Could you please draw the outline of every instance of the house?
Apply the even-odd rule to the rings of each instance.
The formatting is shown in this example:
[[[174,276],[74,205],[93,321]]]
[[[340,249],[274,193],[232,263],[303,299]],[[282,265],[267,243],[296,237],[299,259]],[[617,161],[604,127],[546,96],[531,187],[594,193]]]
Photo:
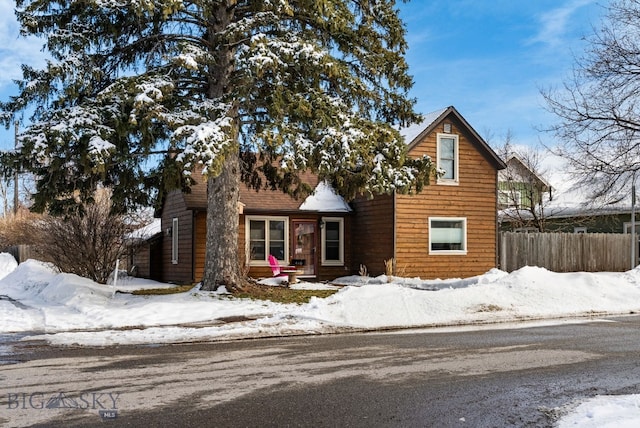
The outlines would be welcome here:
[[[630,233],[632,208],[630,195],[613,203],[596,205],[591,200],[589,187],[578,185],[564,159],[551,155],[547,156],[545,162],[548,172],[548,178],[543,177],[515,154],[507,160],[507,168],[499,172],[499,222],[501,231],[532,232],[603,233]],[[640,233],[640,222],[636,221],[636,229]]]
[[[520,231],[544,231],[547,214],[545,210],[552,198],[552,186],[535,169],[533,165],[516,154],[510,154],[506,162],[507,167],[498,173],[498,195],[499,219],[501,230]]]
[[[544,197],[548,194],[551,199],[552,186],[530,165],[516,154],[511,154],[506,162],[507,167],[499,172],[498,179],[498,204],[501,209],[507,208],[530,209],[544,202]]]
[[[161,223],[161,219],[154,219],[153,221],[141,228],[130,233],[125,237],[127,251],[125,257],[121,260],[120,269],[125,269],[129,275],[147,278],[152,278],[161,272],[161,265],[158,264],[161,259],[161,244],[162,240]]]
[[[268,255],[274,254],[282,263],[299,265],[304,272],[303,277],[325,280],[358,273],[361,265],[365,265],[372,276],[385,273],[385,260],[396,259],[396,274],[427,278],[471,276],[483,273],[497,265],[497,175],[506,165],[458,112],[453,106],[425,116],[422,123],[401,130],[411,155],[432,157],[444,174],[416,195],[382,195],[371,198],[360,197],[348,204],[310,173],[302,178],[316,191],[304,201],[295,200],[282,192],[267,190],[257,192],[242,185],[238,210],[239,228],[238,252],[248,274],[253,277],[271,276]],[[197,182],[188,194],[175,190],[166,195],[161,212],[163,237],[162,246],[162,270],[159,279],[181,283],[197,282],[202,278],[205,252],[206,185]]]
[[[547,216],[545,222],[546,226],[544,231],[553,232],[580,233],[630,233],[632,229],[631,224],[632,209],[630,205],[626,204],[617,204],[613,206],[603,207],[596,206],[566,207],[553,206],[549,207]],[[635,226],[637,235],[640,232],[640,220],[638,220],[636,214]]]
[[[350,235],[352,211],[348,204],[324,183],[318,181],[314,175],[305,173],[302,178],[315,189],[304,201],[296,200],[281,191],[271,190],[256,191],[240,184],[238,257],[251,277],[266,277],[272,275],[268,258],[271,253],[283,264],[294,263],[304,273],[298,277],[314,278],[318,280],[332,279],[351,273],[351,240]],[[182,283],[193,283],[201,280],[204,272],[206,228],[206,182],[203,178],[192,185],[189,194],[176,189],[166,195],[161,212],[161,219],[163,234],[161,272],[156,276],[163,281]]]
[[[481,274],[496,266],[497,242],[497,175],[506,165],[453,106],[425,115],[422,123],[400,130],[408,146],[409,154],[416,156],[429,155],[445,173],[439,178],[435,179],[417,195],[382,195],[371,199],[359,198],[351,203],[354,210],[353,231],[353,259],[355,266],[366,265],[371,275],[385,272],[384,261],[394,257],[397,275],[430,278],[466,277]]]

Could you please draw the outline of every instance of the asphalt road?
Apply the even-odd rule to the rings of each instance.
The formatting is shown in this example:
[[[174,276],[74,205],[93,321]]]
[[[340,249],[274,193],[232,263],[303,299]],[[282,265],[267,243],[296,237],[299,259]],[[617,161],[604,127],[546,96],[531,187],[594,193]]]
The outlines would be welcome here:
[[[531,328],[453,332],[434,330],[264,339],[219,343],[148,347],[82,348],[53,348],[27,342],[14,347],[5,343],[4,364],[0,365],[0,426],[125,426],[174,427],[197,426],[226,427],[459,427],[552,426],[564,405],[600,394],[640,394],[640,316],[583,323]]]

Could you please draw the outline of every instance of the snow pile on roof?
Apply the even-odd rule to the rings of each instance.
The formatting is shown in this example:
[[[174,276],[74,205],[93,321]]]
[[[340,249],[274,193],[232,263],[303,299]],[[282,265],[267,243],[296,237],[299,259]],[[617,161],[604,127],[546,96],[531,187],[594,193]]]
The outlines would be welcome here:
[[[305,211],[341,212],[349,212],[352,210],[342,197],[336,194],[332,187],[325,182],[319,182],[313,193],[306,198],[304,202],[300,205],[299,209]]]
[[[146,225],[141,228],[136,230],[128,235],[129,239],[137,239],[143,241],[149,239],[157,234],[161,232],[161,219],[155,217],[150,223]]]
[[[545,215],[553,217],[561,217],[577,215],[602,214],[611,214],[619,212],[628,212],[631,208],[631,196],[623,199],[617,203],[604,206],[593,204],[590,197],[590,191],[587,187],[579,185],[567,163],[567,160],[558,156],[551,154],[546,154],[543,161],[543,174],[552,187],[552,200],[545,204]]]
[[[414,124],[404,127],[398,129],[406,144],[412,143],[417,136],[424,130],[428,127],[439,117],[448,109],[444,108],[424,115],[422,115],[422,120],[418,123]]]

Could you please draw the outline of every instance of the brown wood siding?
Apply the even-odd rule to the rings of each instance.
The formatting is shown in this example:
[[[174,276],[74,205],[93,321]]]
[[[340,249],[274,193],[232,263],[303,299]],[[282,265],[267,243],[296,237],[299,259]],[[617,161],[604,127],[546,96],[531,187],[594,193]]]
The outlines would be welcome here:
[[[150,279],[159,281],[163,281],[164,279],[163,273],[165,269],[162,258],[163,252],[163,238],[161,237],[158,239],[153,240],[150,244],[150,255],[151,259],[150,264]]]
[[[206,253],[206,212],[198,211],[194,213],[194,242],[193,246],[194,258],[194,277],[196,282],[201,282],[204,275],[204,268]]]
[[[150,278],[151,274],[151,248],[150,243],[146,242],[134,248],[131,259],[131,266],[126,266],[129,273],[141,278]]]
[[[373,199],[359,198],[352,203],[356,218],[352,226],[352,274],[357,274],[361,265],[365,265],[371,277],[385,273],[384,261],[393,257],[394,230],[393,226],[394,218],[394,198],[390,195],[380,195]]]
[[[436,184],[435,180],[417,196],[398,195],[396,201],[396,259],[398,274],[406,276],[419,276],[426,279],[435,278],[467,277],[481,274],[496,266],[496,206],[497,172],[488,159],[481,154],[470,140],[470,135],[465,133],[460,124],[455,121],[444,119],[453,125],[451,133],[459,135],[459,185]],[[443,255],[429,254],[429,217],[461,217],[467,219],[467,255]],[[411,155],[416,156],[428,155],[436,160],[436,149],[437,133],[444,133],[443,127],[441,123],[437,128],[412,149]]]
[[[162,212],[161,225],[163,234],[162,241],[162,263],[163,267],[162,278],[163,281],[184,284],[194,283],[193,262],[193,250],[192,252],[193,238],[192,230],[193,224],[193,212],[186,209],[183,196],[181,192],[176,190],[169,193],[166,198]],[[172,263],[172,235],[165,232],[172,227],[172,222],[173,218],[178,218],[178,264]]]

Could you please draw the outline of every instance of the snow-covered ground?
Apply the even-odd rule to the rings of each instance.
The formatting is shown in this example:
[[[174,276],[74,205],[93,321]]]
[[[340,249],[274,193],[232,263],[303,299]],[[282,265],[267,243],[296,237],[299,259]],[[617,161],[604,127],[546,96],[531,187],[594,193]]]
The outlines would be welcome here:
[[[134,289],[167,287],[171,285],[127,277],[120,280],[116,287],[98,284],[72,274],[57,273],[46,264],[33,260],[17,265],[11,255],[0,253],[0,330],[4,333],[21,333],[28,339],[43,339],[58,345],[104,346],[123,344],[168,343],[298,334],[316,334],[355,329],[479,325],[529,320],[554,320],[610,314],[626,314],[640,312],[640,268],[622,273],[554,273],[541,268],[526,267],[510,274],[494,269],[481,276],[466,279],[422,280],[415,278],[360,277],[356,276],[338,278],[333,285],[303,282],[292,286],[298,288],[338,288],[338,293],[323,299],[315,298],[303,305],[235,298],[225,292],[207,292],[194,289],[186,293],[155,296],[138,296],[127,293]],[[640,421],[640,396],[600,397],[571,408],[558,426],[637,426]],[[277,285],[277,280],[267,279],[263,283]]]

